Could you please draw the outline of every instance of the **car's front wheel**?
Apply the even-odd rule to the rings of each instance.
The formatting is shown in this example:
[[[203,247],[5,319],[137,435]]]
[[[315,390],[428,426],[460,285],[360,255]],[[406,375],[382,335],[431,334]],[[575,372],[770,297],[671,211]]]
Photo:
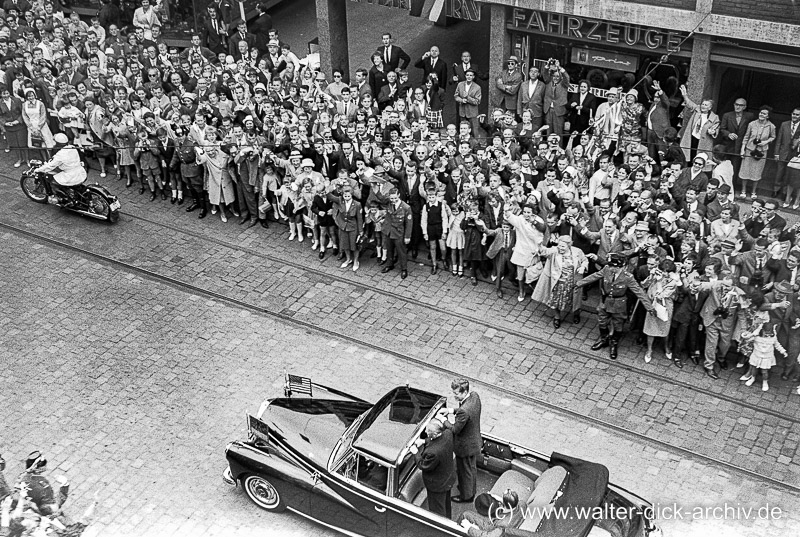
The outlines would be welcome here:
[[[243,481],[243,488],[250,499],[258,506],[268,511],[277,512],[285,511],[286,507],[278,490],[270,481],[258,475],[248,474]]]

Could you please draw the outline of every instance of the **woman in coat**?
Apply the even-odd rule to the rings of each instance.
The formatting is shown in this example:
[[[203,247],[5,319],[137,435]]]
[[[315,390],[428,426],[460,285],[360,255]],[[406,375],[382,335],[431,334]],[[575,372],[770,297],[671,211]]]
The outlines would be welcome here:
[[[775,125],[768,120],[772,108],[766,105],[761,107],[757,119],[749,124],[742,142],[741,154],[742,162],[739,174],[742,184],[740,198],[747,197],[748,184],[751,184],[751,198],[756,199],[756,183],[760,180],[764,170],[769,145],[775,140],[777,131]]]
[[[575,285],[578,280],[582,278],[588,268],[588,260],[581,250],[573,246],[571,238],[567,235],[561,235],[558,240],[557,246],[540,249],[541,256],[546,257],[544,268],[532,295],[532,300],[543,303],[554,310],[554,316],[553,323],[555,328],[559,328],[565,311],[573,313],[573,322],[576,324],[580,322],[581,289]]]
[[[134,27],[142,28],[144,32],[144,38],[148,40],[152,40],[152,28],[155,26],[161,27],[161,22],[155,10],[151,5],[149,0],[141,0],[141,7],[137,8],[134,13],[132,22]]]
[[[28,134],[27,129],[22,117],[22,102],[17,98],[11,95],[10,91],[4,88],[0,94],[0,125],[4,129],[9,149],[13,149],[17,154],[18,158],[14,165],[16,169],[28,160]]]
[[[28,133],[27,146],[32,149],[43,149],[48,150],[56,145],[48,124],[48,115],[44,103],[38,100],[34,88],[28,88],[25,92],[26,99],[22,107],[22,112],[21,116],[27,128]]]
[[[231,158],[220,148],[217,129],[208,128],[206,133],[207,151],[199,147],[194,148],[197,153],[197,164],[205,166],[207,187],[208,202],[210,203],[212,214],[216,214],[218,206],[219,208],[222,222],[227,222],[225,211],[226,206],[230,206],[235,201],[235,194],[232,180],[229,173],[228,168]]]
[[[667,337],[669,333],[673,316],[674,300],[676,292],[681,285],[681,281],[676,272],[676,265],[671,259],[663,259],[657,269],[651,272],[649,276],[641,283],[647,290],[647,294],[653,304],[655,311],[646,313],[643,331],[647,338],[647,344],[648,348],[645,357],[645,362],[649,363],[652,358],[652,350],[655,337]],[[671,348],[665,342],[665,349]]]

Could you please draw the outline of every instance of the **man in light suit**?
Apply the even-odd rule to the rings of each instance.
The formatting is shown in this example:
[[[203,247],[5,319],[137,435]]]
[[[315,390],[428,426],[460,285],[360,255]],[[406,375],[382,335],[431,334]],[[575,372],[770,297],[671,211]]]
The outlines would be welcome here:
[[[386,215],[382,231],[384,235],[384,244],[387,248],[387,265],[380,271],[385,274],[394,268],[394,255],[396,251],[400,266],[402,279],[407,278],[407,246],[411,241],[411,236],[413,225],[413,215],[410,206],[400,200],[400,195],[397,188],[393,188],[389,193],[390,203],[386,210]]]
[[[544,70],[543,75],[543,79],[546,85],[543,108],[544,115],[546,123],[550,126],[550,133],[562,136],[564,132],[564,126],[567,110],[568,93],[569,83],[569,76],[556,59],[554,63]],[[564,145],[562,139],[559,145]]]
[[[458,116],[459,122],[466,121],[471,124],[473,136],[477,135],[479,123],[478,119],[480,102],[482,97],[482,91],[479,85],[475,81],[475,71],[470,68],[465,74],[465,81],[458,83],[454,97],[458,107]]]
[[[731,344],[732,334],[737,316],[736,310],[739,302],[736,296],[742,294],[741,290],[732,285],[731,273],[721,271],[722,262],[712,257],[705,267],[707,281],[694,283],[690,288],[691,292],[699,291],[706,297],[700,312],[706,334],[704,367],[706,375],[715,380],[719,378],[715,370],[715,363],[722,369],[727,369],[727,364],[725,359]]]
[[[721,119],[719,132],[722,139],[721,141],[725,146],[725,151],[733,164],[735,176],[738,176],[739,169],[741,165],[741,145],[749,124],[757,118],[751,113],[746,111],[747,101],[742,97],[735,99],[733,111],[724,113]]]
[[[383,59],[384,65],[388,71],[405,70],[410,62],[410,56],[398,46],[392,44],[393,40],[390,33],[387,32],[382,35],[382,46],[378,47],[377,51]]]
[[[719,116],[711,110],[715,102],[711,99],[703,99],[699,105],[689,99],[687,88],[683,84],[680,88],[685,102],[683,125],[680,132],[681,140],[681,147],[687,160],[690,161],[699,152],[711,153],[714,145],[714,140],[718,133],[720,122]],[[712,165],[707,162],[704,171],[710,171]]]
[[[445,420],[445,428],[452,430],[454,435],[453,449],[456,459],[456,473],[458,477],[459,494],[451,499],[459,503],[473,502],[476,491],[477,465],[477,458],[482,448],[482,439],[480,430],[481,404],[480,398],[477,393],[471,392],[469,381],[463,378],[456,378],[450,383],[454,399],[460,404],[457,409],[442,409],[442,415],[446,413],[454,415],[454,421]]]
[[[518,93],[517,104],[517,115],[521,116],[525,110],[530,110],[532,117],[533,130],[537,130],[542,127],[544,118],[543,105],[544,100],[545,84],[540,78],[540,72],[538,68],[532,66],[529,70],[529,78],[521,86]]]
[[[775,195],[779,195],[782,190],[786,187],[785,174],[788,162],[794,154],[793,149],[793,145],[800,136],[800,107],[797,107],[792,111],[791,120],[783,122],[779,127],[777,137],[775,148],[775,157],[778,162],[777,170],[775,178]],[[788,206],[790,194],[787,194],[786,201],[784,207]]]
[[[511,55],[507,61],[507,68],[495,82],[495,86],[499,93],[499,98],[496,105],[505,111],[515,111],[517,107],[518,94],[524,78],[518,68],[519,61],[516,55]]]

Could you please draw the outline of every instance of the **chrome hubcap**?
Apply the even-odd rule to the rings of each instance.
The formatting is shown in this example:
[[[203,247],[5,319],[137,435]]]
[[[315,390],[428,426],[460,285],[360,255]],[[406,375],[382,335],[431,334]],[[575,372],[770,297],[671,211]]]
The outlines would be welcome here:
[[[247,488],[253,498],[256,502],[265,506],[266,507],[273,507],[278,504],[279,498],[277,490],[267,481],[261,478],[256,477],[252,477],[247,479]]]

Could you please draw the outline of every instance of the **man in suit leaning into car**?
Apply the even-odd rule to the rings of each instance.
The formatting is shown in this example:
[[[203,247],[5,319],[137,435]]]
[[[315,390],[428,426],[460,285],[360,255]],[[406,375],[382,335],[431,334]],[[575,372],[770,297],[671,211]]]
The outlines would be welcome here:
[[[417,464],[421,471],[423,480],[427,493],[428,508],[431,512],[450,519],[452,515],[451,506],[450,490],[455,482],[455,471],[452,454],[453,450],[453,435],[451,431],[445,428],[442,422],[437,419],[432,419],[425,427],[426,438],[417,440],[411,450],[415,455]]]
[[[459,495],[453,497],[453,501],[460,502],[473,502],[476,491],[477,460],[482,448],[482,439],[480,431],[481,403],[478,394],[470,391],[470,385],[468,380],[463,378],[455,378],[450,385],[455,400],[459,403],[459,407],[455,409],[448,409],[447,412],[454,415],[454,422],[445,421],[445,427],[452,429],[454,437],[454,451],[456,459],[456,471],[458,478]]]

